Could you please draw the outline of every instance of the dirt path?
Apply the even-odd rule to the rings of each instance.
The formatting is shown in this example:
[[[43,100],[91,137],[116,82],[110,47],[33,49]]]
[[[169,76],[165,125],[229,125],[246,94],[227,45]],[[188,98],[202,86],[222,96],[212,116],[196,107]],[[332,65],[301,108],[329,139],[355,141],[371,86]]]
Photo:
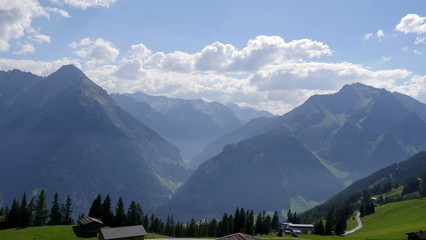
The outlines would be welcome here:
[[[357,231],[363,227],[363,225],[360,218],[360,212],[357,212],[356,217],[357,223],[358,221],[358,226],[351,230],[344,233],[343,235],[349,235]]]

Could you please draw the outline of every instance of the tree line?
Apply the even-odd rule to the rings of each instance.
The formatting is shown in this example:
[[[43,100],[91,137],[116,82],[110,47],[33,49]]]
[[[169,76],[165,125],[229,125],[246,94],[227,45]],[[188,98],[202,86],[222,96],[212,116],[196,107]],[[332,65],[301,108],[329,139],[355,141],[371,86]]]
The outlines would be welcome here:
[[[175,221],[174,217],[169,215],[165,221],[157,217],[153,214],[145,214],[140,204],[132,200],[126,212],[124,208],[124,204],[122,198],[118,199],[115,209],[112,212],[112,204],[110,196],[106,195],[104,199],[99,193],[91,205],[88,216],[100,219],[105,226],[116,227],[142,224],[146,228],[148,232],[156,233],[166,235],[172,237],[220,237],[239,232],[249,234],[266,234],[281,228],[278,212],[275,211],[272,215],[268,214],[264,211],[256,215],[253,210],[246,210],[243,208],[236,208],[234,215],[226,213],[223,214],[221,219],[212,218],[211,220],[205,219],[197,221],[193,219],[185,223],[180,221]]]
[[[21,201],[14,199],[10,207],[0,208],[0,228],[8,228],[21,227],[49,225],[70,225],[74,223],[72,217],[72,199],[68,196],[65,203],[61,203],[57,193],[55,193],[53,203],[52,201],[50,212],[47,207],[45,190],[43,188],[37,196],[37,199],[33,196],[29,201],[25,192],[23,194]]]
[[[265,211],[255,214],[253,210],[246,210],[243,208],[237,208],[233,214],[224,213],[220,219],[205,219],[197,221],[194,218],[187,222],[175,221],[173,216],[168,216],[166,220],[164,221],[153,214],[145,214],[141,205],[135,201],[131,201],[126,211],[123,199],[120,197],[114,207],[111,198],[108,194],[103,198],[99,193],[92,203],[87,216],[99,219],[104,223],[104,226],[114,227],[136,225],[142,224],[149,232],[161,234],[173,237],[219,237],[239,232],[252,235],[257,234],[268,234],[272,232],[278,232],[281,227],[278,212],[268,213]],[[28,200],[26,193],[24,193],[20,201],[15,199],[10,207],[0,208],[0,228],[9,228],[35,226],[50,225],[71,225],[75,223],[72,217],[72,199],[68,196],[65,202],[61,202],[57,193],[55,193],[49,209],[47,206],[47,199],[45,190],[41,190],[40,193]],[[80,214],[77,219],[85,218],[85,214]],[[298,218],[295,212],[292,216]]]

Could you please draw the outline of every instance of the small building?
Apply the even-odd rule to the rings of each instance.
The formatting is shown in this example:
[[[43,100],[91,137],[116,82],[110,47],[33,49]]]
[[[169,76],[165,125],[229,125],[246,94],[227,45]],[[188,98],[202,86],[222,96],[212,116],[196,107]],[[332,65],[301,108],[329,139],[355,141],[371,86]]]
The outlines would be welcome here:
[[[86,217],[77,221],[77,225],[81,231],[86,232],[93,233],[98,232],[103,225],[103,222],[98,219],[90,217]]]
[[[218,240],[267,240],[262,238],[261,238],[246,234],[240,233],[236,233],[229,235],[219,238],[216,239]]]
[[[426,232],[425,232],[421,230],[418,232],[406,233],[407,236],[408,234],[407,240],[426,240]]]
[[[303,232],[303,233],[307,233],[308,231],[312,231],[314,227],[312,224],[299,224],[287,223],[283,223],[282,228],[283,232],[287,234],[297,234],[297,235]]]
[[[113,228],[105,228],[100,230],[99,236],[99,240],[144,240],[144,236],[148,234],[142,225],[136,225],[134,226],[119,227]]]

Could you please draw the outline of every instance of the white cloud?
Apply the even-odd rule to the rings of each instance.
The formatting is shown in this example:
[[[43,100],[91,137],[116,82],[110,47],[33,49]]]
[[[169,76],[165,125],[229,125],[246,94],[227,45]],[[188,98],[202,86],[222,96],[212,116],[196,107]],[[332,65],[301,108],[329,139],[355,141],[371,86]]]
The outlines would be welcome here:
[[[114,62],[119,53],[119,51],[112,43],[101,38],[94,40],[89,39],[91,38],[85,38],[78,42],[73,42],[69,45],[75,50],[74,52],[77,56],[88,59],[87,65],[92,66],[95,64],[104,64]]]
[[[142,65],[144,63],[139,59],[133,59],[131,60],[123,60],[122,64],[118,67],[114,74],[120,79],[133,80],[141,79],[145,76],[145,72]]]
[[[50,16],[36,0],[2,0],[0,3],[0,51],[8,51],[10,46],[9,41],[13,39],[18,39],[24,36],[25,30],[30,28],[33,18],[42,16],[46,17]]]
[[[402,51],[407,52],[409,48],[406,46],[405,46],[401,48]]]
[[[118,0],[50,0],[51,2],[59,4],[66,4],[75,7],[83,9],[86,9],[90,7],[111,7],[109,6],[117,1]]]
[[[44,61],[24,60],[20,60],[8,59],[0,58],[0,70],[7,71],[7,70],[18,69],[24,71],[30,72],[37,75],[42,76],[46,76],[54,72],[64,65],[73,64],[80,68],[83,68],[78,60],[65,58],[49,62]]]
[[[378,87],[392,87],[397,81],[402,80],[410,76],[411,72],[401,69],[378,71],[372,71],[360,65],[345,62],[339,63],[305,62],[301,63],[296,63],[266,67],[252,77],[251,82],[254,85],[261,91],[267,91],[280,89],[283,90],[296,90],[300,89],[313,90],[337,90],[345,84],[359,82]]]
[[[415,43],[416,45],[419,44],[426,44],[426,37],[416,37]]]
[[[231,65],[229,66],[229,70],[234,71],[254,71],[264,66],[272,64],[278,64],[286,62],[306,60],[314,58],[318,58],[325,55],[332,55],[332,51],[326,44],[308,39],[294,40],[287,43],[281,37],[275,36],[259,36],[254,39],[249,41],[246,47],[240,51],[238,51],[234,54]]]
[[[22,44],[18,42],[19,47],[20,45],[20,49],[19,51],[15,51],[14,54],[19,55],[24,55],[32,53],[36,50],[35,49],[33,45],[29,43],[22,43]]]
[[[145,45],[141,43],[141,44],[132,45],[131,47],[130,54],[141,59],[146,59],[148,57],[152,55],[152,51],[145,46]]]
[[[385,34],[383,30],[379,29],[376,34],[377,37],[380,38],[381,38],[385,37]]]
[[[387,62],[391,61],[392,57],[384,57],[386,56],[382,57],[382,60],[385,62]]]
[[[66,18],[71,18],[71,15],[66,11],[61,9],[48,7],[43,8],[48,12],[50,12],[58,14],[63,17]]]
[[[363,40],[365,41],[371,38],[374,34],[372,33],[368,33],[364,35]]]
[[[407,14],[406,16],[402,18],[400,22],[396,27],[395,29],[401,32],[406,33],[415,33],[419,34],[426,33],[426,17],[422,17],[416,14]]]

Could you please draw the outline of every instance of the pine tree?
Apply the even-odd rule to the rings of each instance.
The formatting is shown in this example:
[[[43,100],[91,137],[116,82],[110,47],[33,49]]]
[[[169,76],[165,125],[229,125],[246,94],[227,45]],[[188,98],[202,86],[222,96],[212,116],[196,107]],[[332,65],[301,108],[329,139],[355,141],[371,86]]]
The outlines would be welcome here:
[[[72,216],[71,218],[72,212],[72,200],[68,194],[67,199],[65,205],[62,205],[62,214],[63,218],[62,223],[64,225],[72,225],[73,223]]]
[[[54,196],[54,201],[53,199],[52,206],[50,212],[49,219],[50,217],[49,224],[50,225],[60,225],[62,222],[62,215],[58,197],[58,193],[56,192]]]
[[[46,200],[45,191],[43,188],[40,193],[38,199],[36,203],[35,209],[34,220],[34,225],[36,226],[40,226],[45,224],[48,216],[48,209],[47,211]]]
[[[102,218],[102,197],[99,193],[94,201],[93,201],[89,211],[89,215],[87,216],[100,219]]]
[[[291,211],[291,209],[289,209],[287,213],[287,222],[292,223],[293,223],[293,215]]]
[[[218,223],[216,219],[214,217],[210,222],[209,227],[209,231],[208,236],[211,237],[217,237],[218,231]]]
[[[18,227],[20,223],[20,208],[19,201],[15,199],[14,199],[12,203],[12,205],[8,213],[7,218],[7,226],[11,228]]]
[[[31,222],[31,210],[29,207],[27,200],[26,193],[24,192],[21,203],[20,208],[20,224],[18,225],[25,227],[25,226],[29,226]]]
[[[142,209],[140,205],[134,201],[132,201],[129,206],[127,213],[127,225],[137,225],[142,224],[143,220],[143,213]]]
[[[170,236],[174,237],[175,235],[175,223],[173,218],[174,217],[169,215],[167,218],[166,224],[165,227],[164,233],[166,236]]]
[[[114,228],[115,227],[125,226],[126,222],[126,217],[124,209],[124,204],[122,198],[120,197],[117,203],[117,207],[115,210],[115,214],[113,224]]]
[[[280,225],[279,216],[277,211],[275,211],[272,218],[272,222],[271,225],[272,229],[277,231],[279,230],[281,226]]]
[[[101,207],[102,208],[101,213],[101,218],[105,226],[111,226],[113,223],[114,219],[114,215],[111,209],[111,199],[109,195],[107,195],[104,200]]]
[[[325,231],[325,235],[332,235],[333,227],[334,223],[333,223],[331,211],[327,214],[326,220]]]
[[[345,232],[346,228],[346,220],[347,220],[343,215],[339,215],[335,228],[335,234],[337,235],[341,235]]]
[[[322,221],[323,220],[319,220],[315,223],[313,233],[317,235],[323,235],[325,234],[325,230],[324,225]]]
[[[247,209],[246,216],[246,220],[244,224],[243,230],[242,232],[246,234],[253,235],[254,233],[254,214],[253,210],[248,211]]]

